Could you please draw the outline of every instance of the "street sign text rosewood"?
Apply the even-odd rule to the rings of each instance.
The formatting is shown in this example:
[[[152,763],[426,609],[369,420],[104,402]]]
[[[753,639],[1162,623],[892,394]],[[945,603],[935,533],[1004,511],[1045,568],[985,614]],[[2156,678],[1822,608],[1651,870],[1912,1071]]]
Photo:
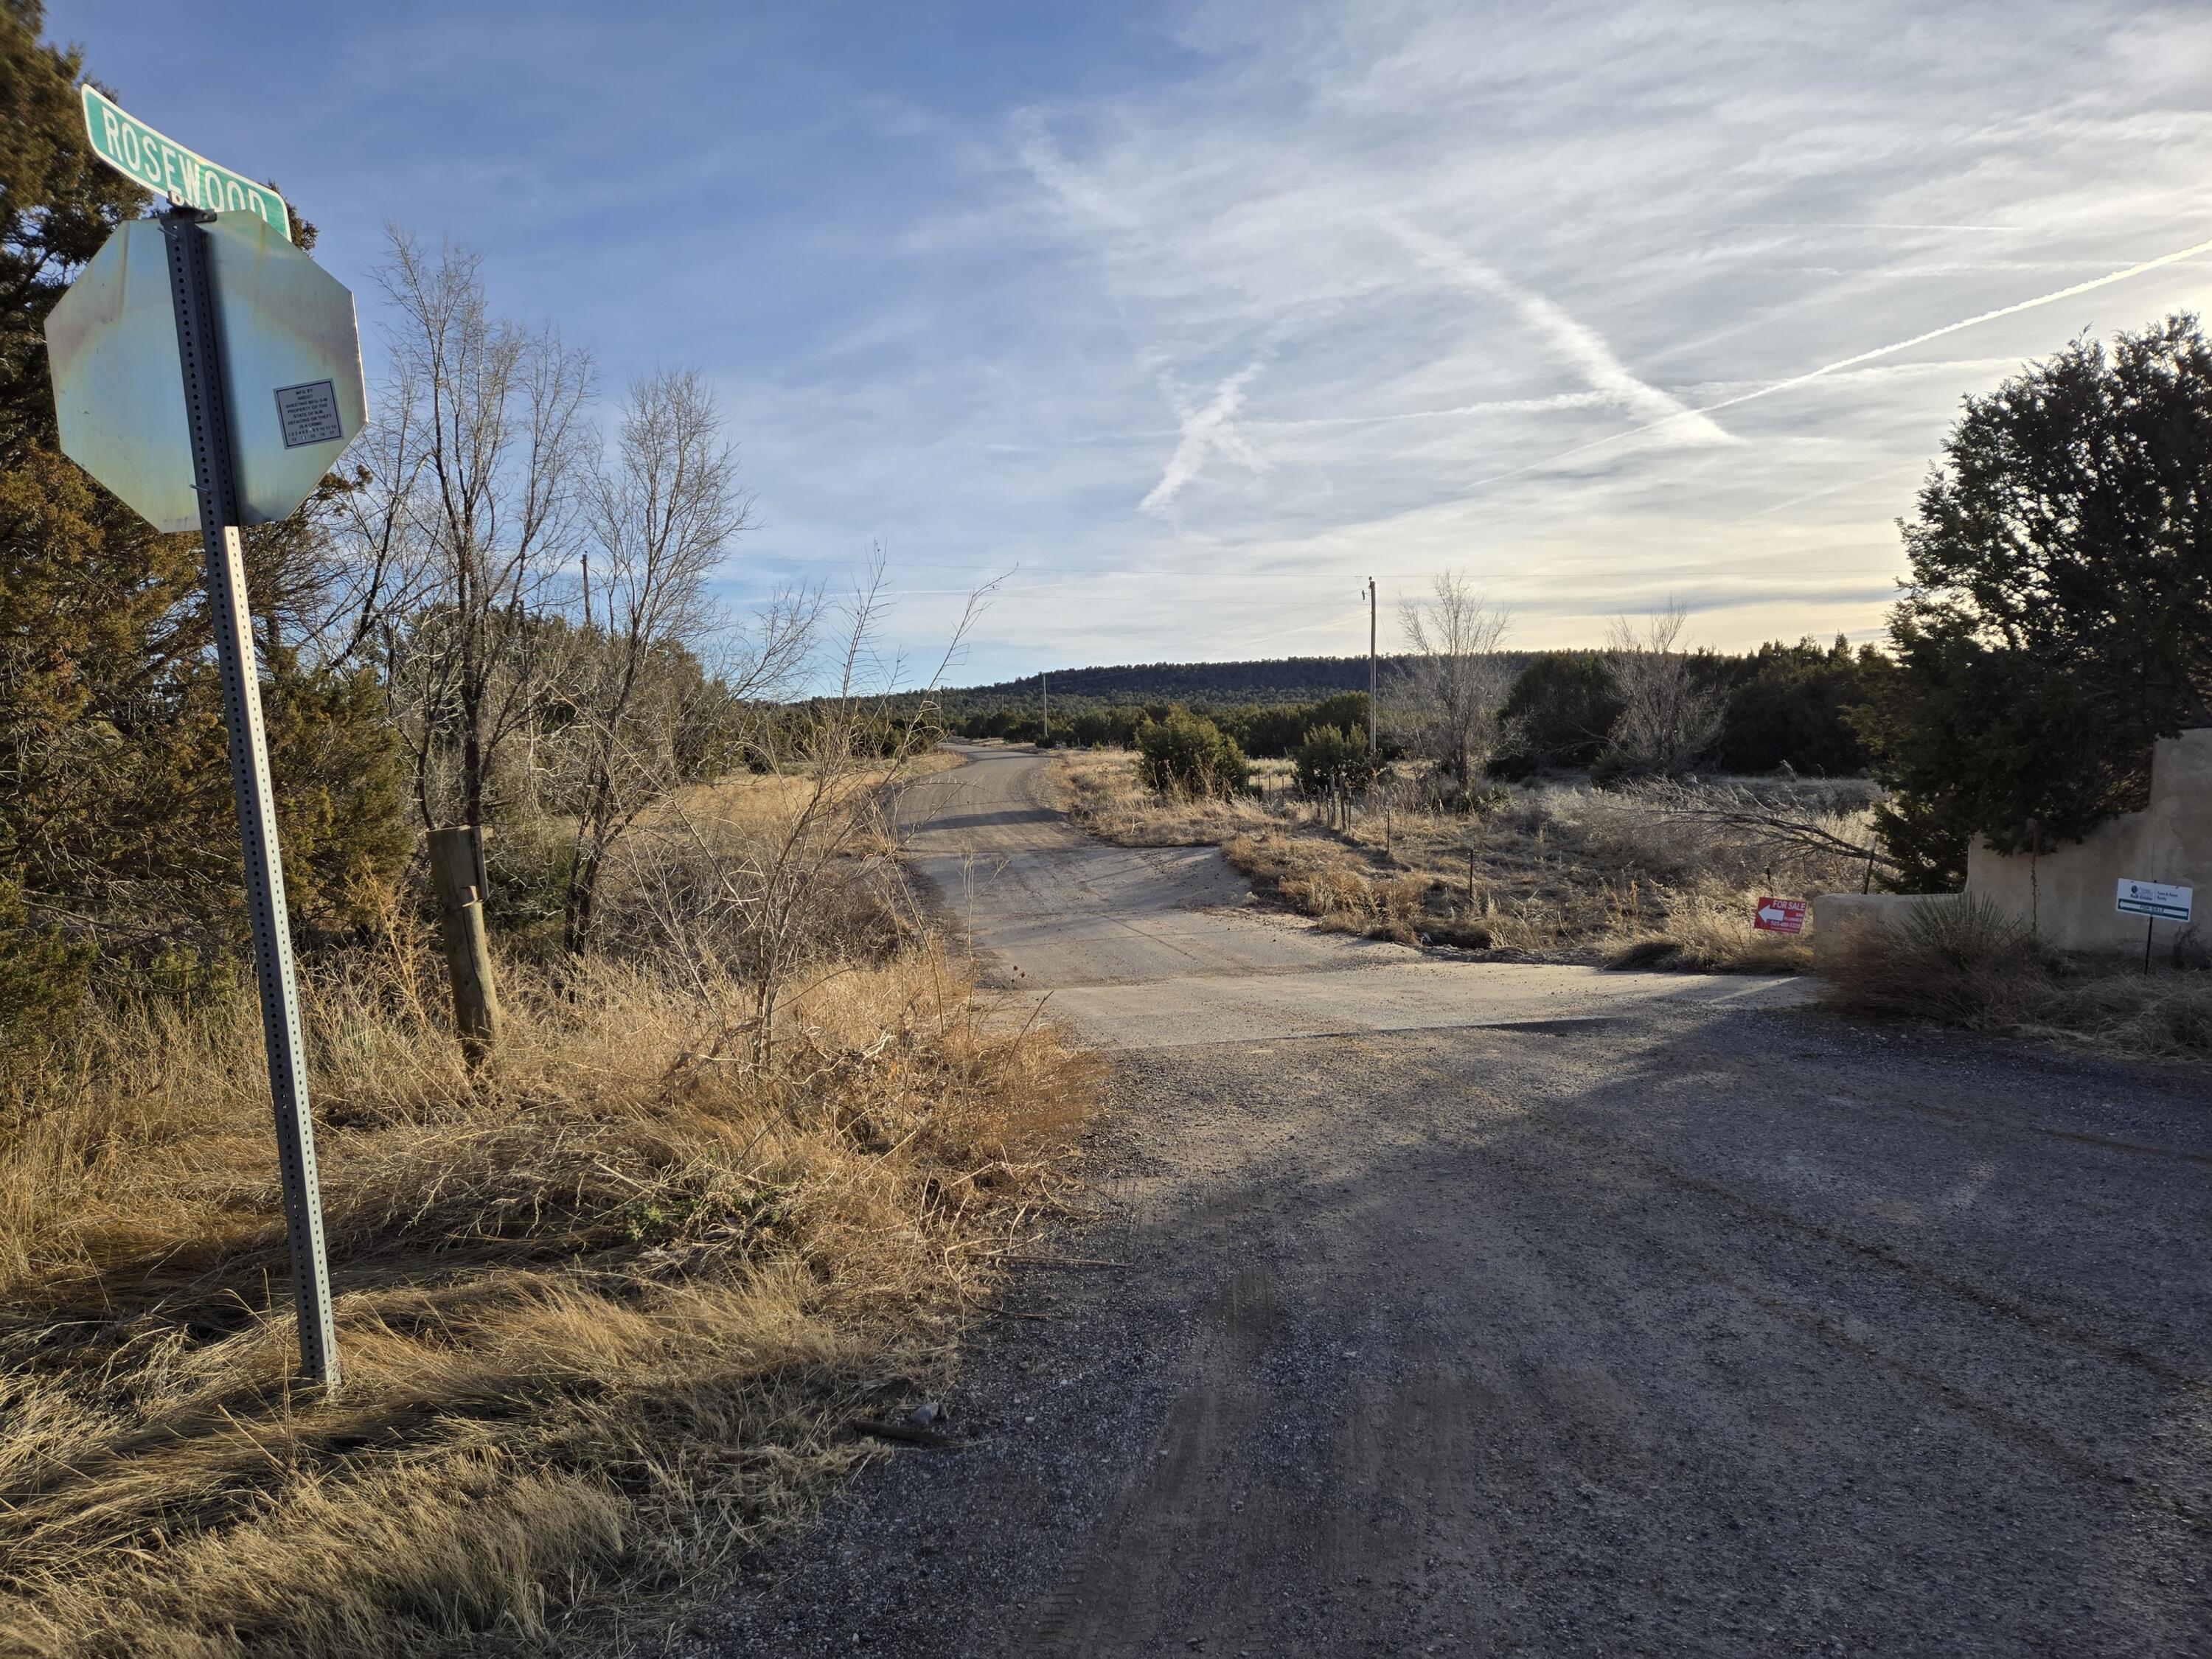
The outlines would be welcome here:
[[[289,240],[289,218],[283,198],[275,191],[205,160],[128,114],[88,83],[82,89],[83,111],[91,146],[102,160],[151,191],[181,204],[217,211],[252,211]]]

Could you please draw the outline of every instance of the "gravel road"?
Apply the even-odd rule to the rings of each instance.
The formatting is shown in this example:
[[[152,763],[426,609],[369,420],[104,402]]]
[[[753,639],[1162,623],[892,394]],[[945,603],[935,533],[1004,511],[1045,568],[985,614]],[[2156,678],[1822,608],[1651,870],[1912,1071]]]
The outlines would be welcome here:
[[[957,1449],[902,1451],[854,1481],[811,1534],[761,1557],[690,1645],[697,1655],[2212,1655],[2212,1090],[2200,1073],[2088,1061],[1995,1043],[1859,1030],[1802,1006],[1790,986],[1461,962],[1349,941],[1253,911],[1215,854],[1108,849],[1074,836],[1041,799],[1042,761],[981,750],[909,799],[918,856],[1002,977],[1111,1052],[1115,1093],[1087,1164],[1097,1216],[1057,1241],[1060,1261],[1018,1268],[1004,1317],[982,1328],[948,1408]]]

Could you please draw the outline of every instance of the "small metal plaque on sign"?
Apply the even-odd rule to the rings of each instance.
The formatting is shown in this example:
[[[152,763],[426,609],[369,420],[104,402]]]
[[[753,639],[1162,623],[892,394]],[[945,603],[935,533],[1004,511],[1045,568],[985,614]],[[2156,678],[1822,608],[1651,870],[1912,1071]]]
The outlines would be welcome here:
[[[343,437],[335,385],[328,380],[278,389],[275,392],[283,444],[288,448],[338,441]]]

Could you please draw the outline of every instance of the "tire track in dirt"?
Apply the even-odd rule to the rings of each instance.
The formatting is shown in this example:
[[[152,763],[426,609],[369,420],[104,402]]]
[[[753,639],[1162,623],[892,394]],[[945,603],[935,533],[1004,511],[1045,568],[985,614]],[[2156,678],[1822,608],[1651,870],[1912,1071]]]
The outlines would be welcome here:
[[[1235,1500],[1228,1493],[1226,1472],[1261,1410],[1262,1394],[1252,1377],[1257,1362],[1282,1325],[1285,1310],[1279,1279],[1272,1267],[1241,1270],[1215,1297],[1202,1316],[1192,1366],[1194,1381],[1177,1398],[1150,1448],[1142,1475],[1103,1529],[1093,1554],[1053,1592],[1019,1651],[1074,1659],[1106,1650],[1164,1641],[1157,1622],[1172,1601],[1168,1586],[1179,1555],[1215,1534],[1230,1532]]]

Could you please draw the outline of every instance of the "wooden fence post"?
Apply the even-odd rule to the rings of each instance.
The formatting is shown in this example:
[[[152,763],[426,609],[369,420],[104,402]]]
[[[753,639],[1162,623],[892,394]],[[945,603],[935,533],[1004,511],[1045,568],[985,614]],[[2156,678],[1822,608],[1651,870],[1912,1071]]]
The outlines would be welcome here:
[[[494,981],[482,899],[482,859],[479,837],[473,827],[433,829],[428,832],[429,862],[441,914],[442,936],[454,1001],[456,1028],[465,1055],[472,1067],[483,1064],[499,1043],[502,1021]]]

